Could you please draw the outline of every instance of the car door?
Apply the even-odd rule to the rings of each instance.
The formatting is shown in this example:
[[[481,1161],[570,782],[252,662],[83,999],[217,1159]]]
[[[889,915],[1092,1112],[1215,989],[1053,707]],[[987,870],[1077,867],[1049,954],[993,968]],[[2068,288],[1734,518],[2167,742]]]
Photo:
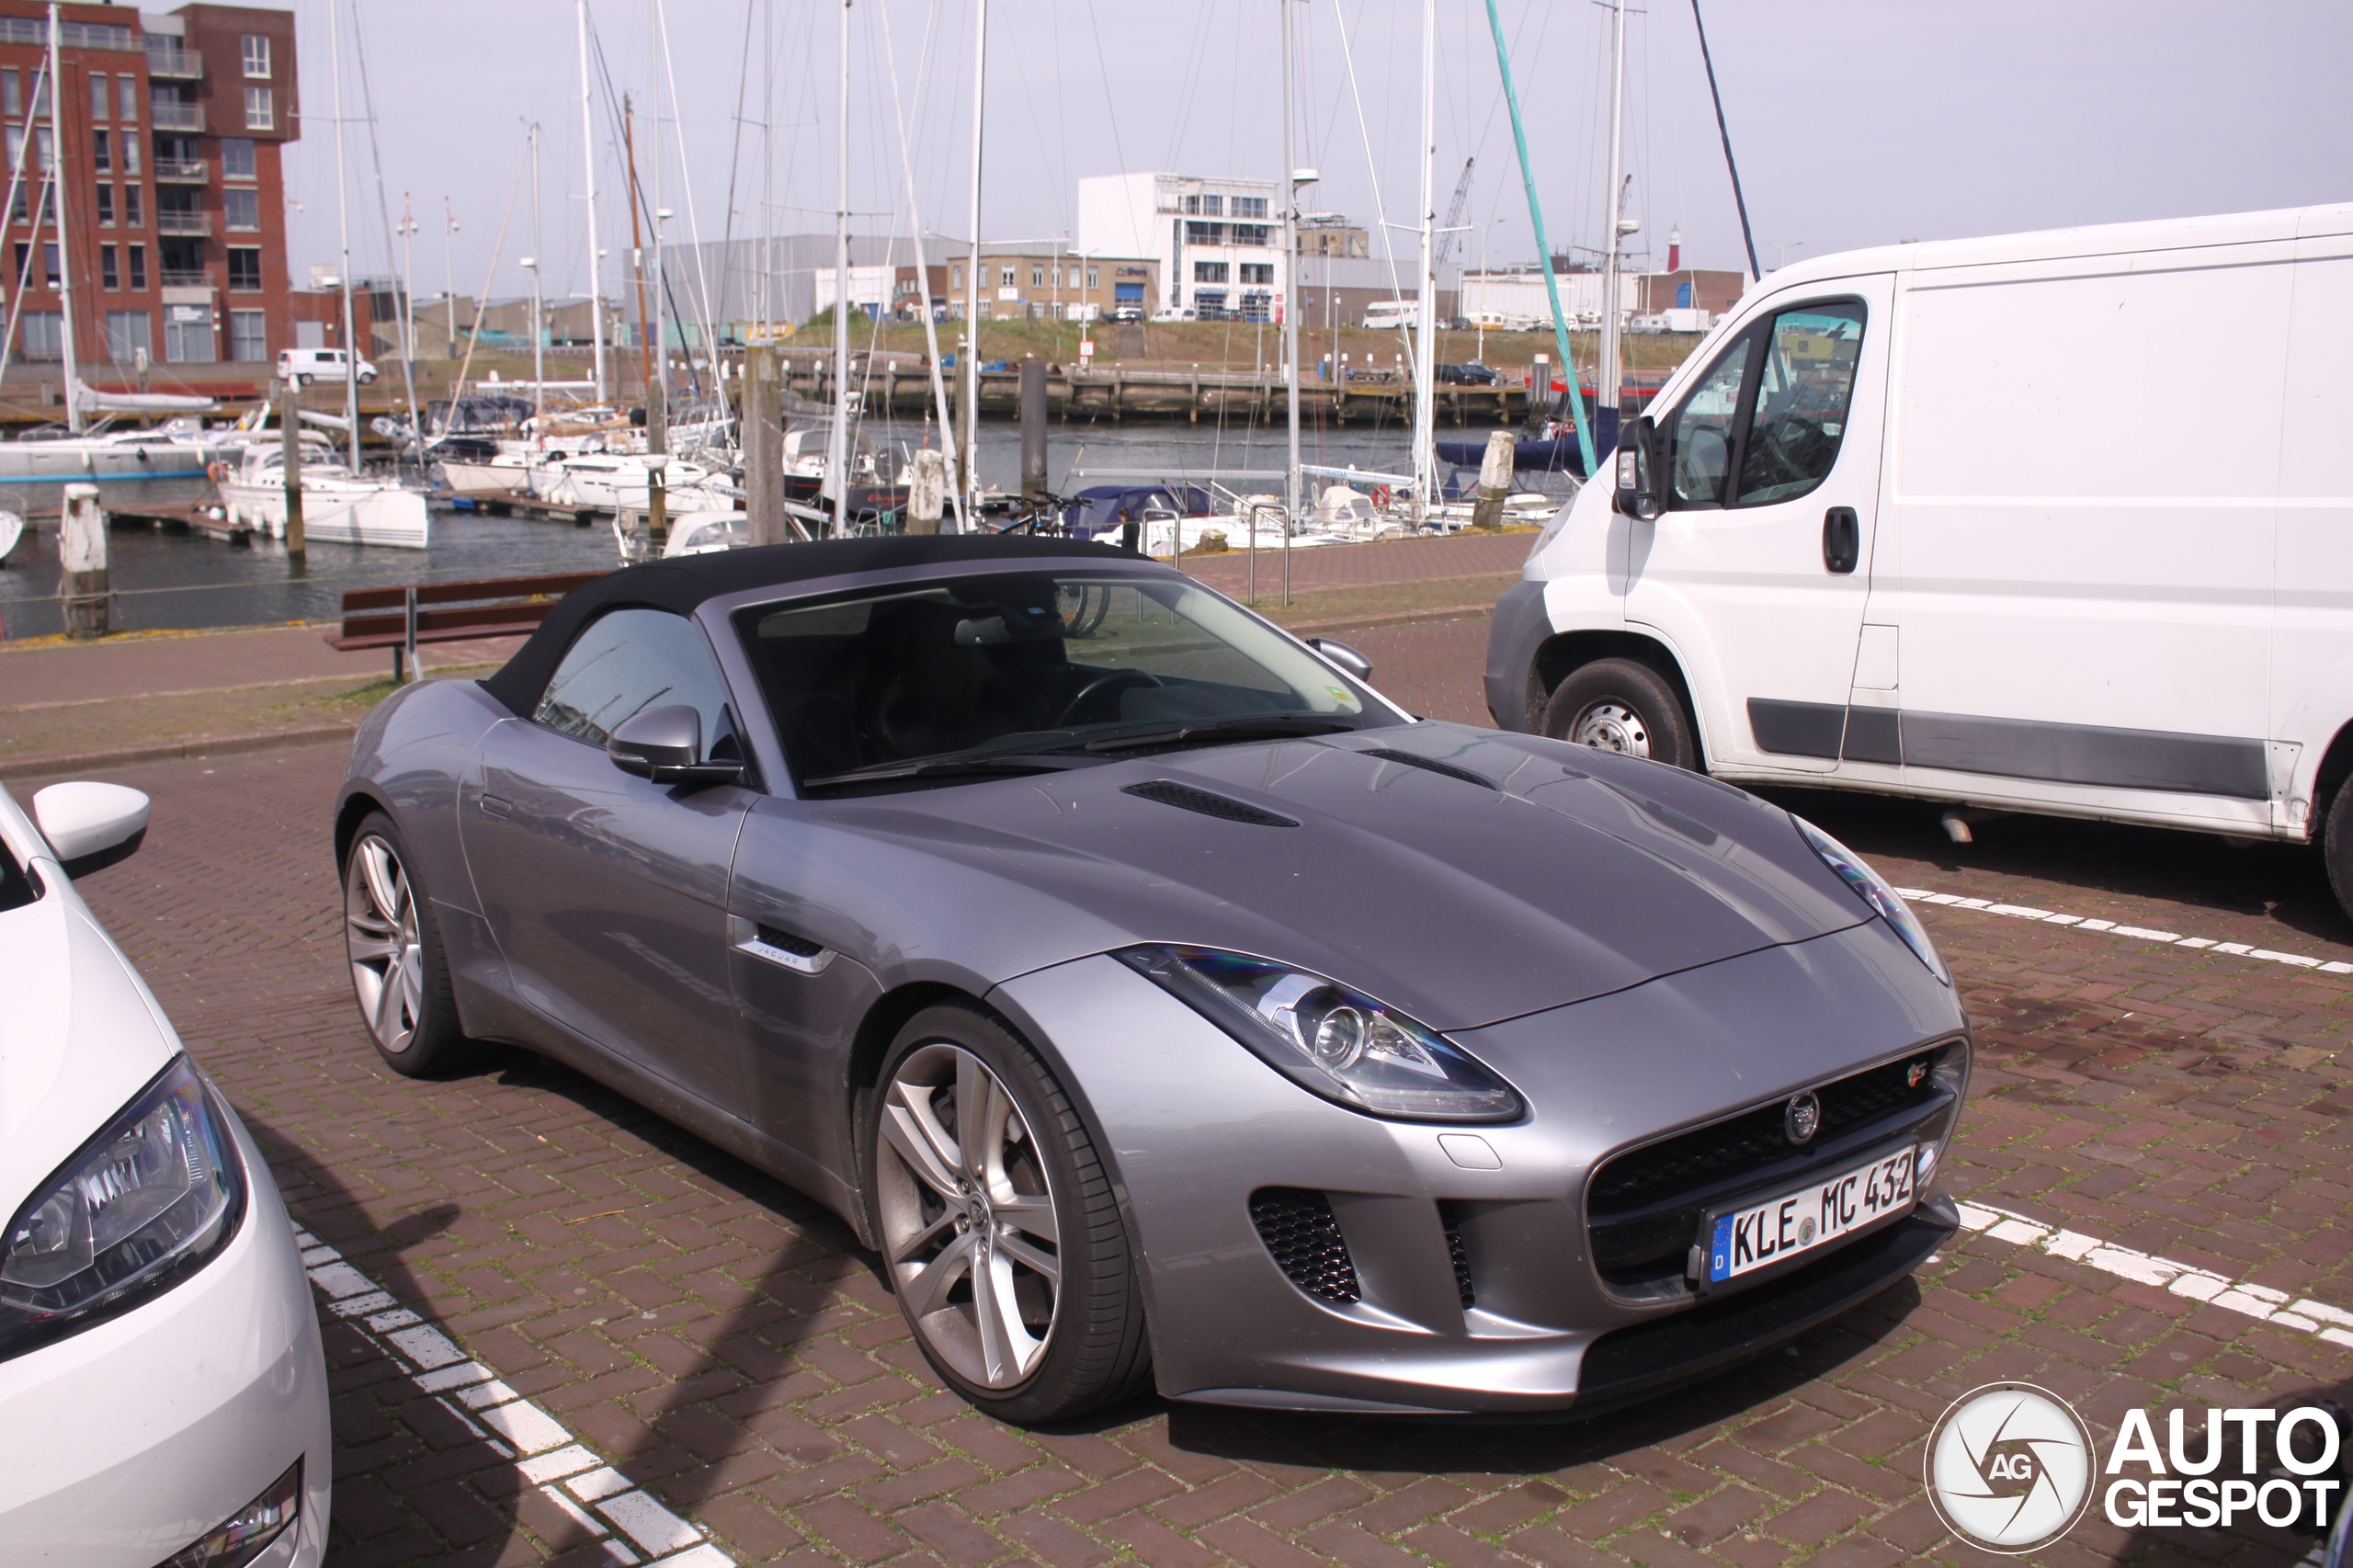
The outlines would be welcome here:
[[[1622,605],[1630,630],[1653,631],[1682,660],[1711,768],[1748,773],[1824,772],[1837,767],[1870,576],[1886,380],[1886,320],[1893,282],[1886,275],[1835,280],[1791,296],[1724,345],[1664,422],[1669,475],[1665,512],[1652,523],[1629,518]]]
[[[733,785],[699,789],[659,785],[620,771],[602,748],[610,729],[646,708],[688,703],[701,715],[705,756],[742,756],[730,693],[702,631],[693,620],[661,610],[613,609],[583,631],[562,660],[531,719],[501,722],[479,745],[480,792],[463,804],[461,837],[483,907],[525,1000],[597,1047],[726,1108],[740,1088],[738,1026],[728,969],[727,889],[737,835],[756,790]]]

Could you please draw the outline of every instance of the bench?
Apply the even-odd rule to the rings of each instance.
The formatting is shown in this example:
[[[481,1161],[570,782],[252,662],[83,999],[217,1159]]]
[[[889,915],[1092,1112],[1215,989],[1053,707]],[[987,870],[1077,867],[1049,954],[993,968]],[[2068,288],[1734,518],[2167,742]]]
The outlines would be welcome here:
[[[535,630],[558,597],[608,574],[600,571],[502,578],[437,582],[344,590],[341,598],[341,629],[324,640],[337,650],[391,648],[395,683],[408,679],[419,644],[527,634]]]

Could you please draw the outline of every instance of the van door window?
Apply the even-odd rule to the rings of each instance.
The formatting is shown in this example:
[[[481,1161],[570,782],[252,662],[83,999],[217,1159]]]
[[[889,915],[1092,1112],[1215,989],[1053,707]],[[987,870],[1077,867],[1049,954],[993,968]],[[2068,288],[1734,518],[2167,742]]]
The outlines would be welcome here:
[[[1738,505],[1783,502],[1813,491],[1828,476],[1840,446],[1859,357],[1866,312],[1860,301],[1840,301],[1781,312],[1764,336],[1750,415],[1739,460]]]
[[[1756,339],[1747,337],[1727,348],[1674,415],[1670,466],[1675,507],[1687,508],[1722,506],[1724,496],[1747,362]]]

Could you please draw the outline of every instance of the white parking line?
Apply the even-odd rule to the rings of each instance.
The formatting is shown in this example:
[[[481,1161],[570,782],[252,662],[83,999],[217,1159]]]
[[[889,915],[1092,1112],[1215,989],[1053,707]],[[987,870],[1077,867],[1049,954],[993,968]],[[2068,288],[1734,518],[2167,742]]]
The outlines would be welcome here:
[[[297,1227],[296,1237],[309,1278],[326,1300],[326,1309],[374,1344],[425,1393],[432,1397],[501,1457],[514,1460],[519,1473],[555,1506],[596,1537],[609,1563],[660,1568],[734,1568],[734,1559],[702,1538],[700,1531],[580,1444],[563,1424],[500,1380],[452,1341],[313,1236]]]
[[[1893,891],[1907,901],[1977,911],[1999,916],[2034,921],[2154,943],[2216,952],[2335,974],[2353,974],[2353,962],[2330,960],[2252,947],[2248,944],[2219,941],[2025,906],[1917,889],[1896,888]]]
[[[2234,1311],[2283,1328],[2309,1334],[2342,1346],[2353,1347],[2353,1312],[2308,1299],[2291,1301],[2286,1292],[2251,1282],[2232,1280],[2204,1269],[2141,1252],[1986,1204],[1960,1199],[1958,1206],[1963,1229],[2017,1245],[2030,1245],[2048,1255],[2086,1265],[2146,1285],[2160,1287],[2185,1298]]]

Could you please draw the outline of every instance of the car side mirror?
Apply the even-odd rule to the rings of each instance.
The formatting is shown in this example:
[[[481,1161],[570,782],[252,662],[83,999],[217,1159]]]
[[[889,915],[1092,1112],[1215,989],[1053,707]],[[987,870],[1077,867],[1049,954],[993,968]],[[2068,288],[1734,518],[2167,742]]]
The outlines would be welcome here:
[[[699,787],[741,781],[745,773],[741,763],[702,759],[699,713],[689,705],[665,705],[642,710],[619,725],[609,735],[605,746],[615,766],[624,772],[661,784]]]
[[[1307,644],[1357,680],[1370,684],[1373,674],[1373,662],[1364,653],[1347,644],[1329,638],[1311,637],[1304,640]]]
[[[1622,430],[1615,459],[1615,510],[1641,520],[1654,520],[1664,510],[1657,480],[1661,468],[1658,432],[1652,416],[1645,415],[1635,421],[1631,427]]]
[[[139,790],[109,783],[83,781],[51,785],[33,795],[33,815],[68,878],[75,880],[124,860],[140,846],[150,820],[150,798]]]

